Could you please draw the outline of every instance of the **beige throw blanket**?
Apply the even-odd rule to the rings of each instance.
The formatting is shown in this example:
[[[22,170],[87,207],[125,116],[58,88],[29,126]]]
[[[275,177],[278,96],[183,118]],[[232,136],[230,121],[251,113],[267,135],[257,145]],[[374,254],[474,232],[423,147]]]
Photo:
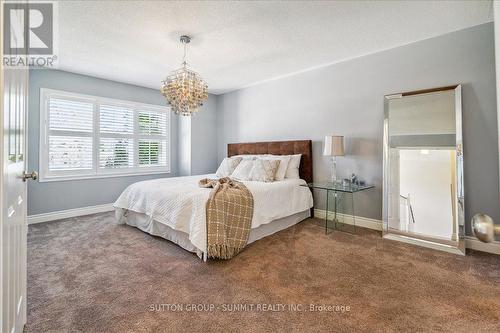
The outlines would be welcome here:
[[[247,244],[251,228],[254,206],[253,197],[251,193],[244,184],[226,177],[219,179],[202,179],[199,183],[199,187],[212,187],[213,189],[206,204],[207,232],[207,253],[208,257],[224,259],[230,259],[240,252]]]

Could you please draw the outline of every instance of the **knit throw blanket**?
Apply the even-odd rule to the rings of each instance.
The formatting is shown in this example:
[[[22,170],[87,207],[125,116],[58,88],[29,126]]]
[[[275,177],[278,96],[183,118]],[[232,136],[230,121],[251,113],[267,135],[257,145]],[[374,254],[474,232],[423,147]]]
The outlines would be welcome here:
[[[247,244],[251,228],[254,206],[253,197],[251,193],[244,184],[230,179],[229,177],[218,179],[201,179],[198,186],[202,187],[213,188],[206,205],[207,243],[207,254],[209,258],[229,259],[238,254]]]

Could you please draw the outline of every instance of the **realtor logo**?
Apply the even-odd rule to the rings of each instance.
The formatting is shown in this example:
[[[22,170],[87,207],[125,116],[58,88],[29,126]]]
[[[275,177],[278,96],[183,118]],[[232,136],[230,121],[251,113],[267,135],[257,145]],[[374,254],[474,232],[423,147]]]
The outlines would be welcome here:
[[[3,64],[7,66],[20,67],[54,67],[54,61],[58,58],[55,54],[55,17],[57,4],[54,2],[45,2],[31,2],[27,3],[9,2],[3,3],[3,41],[4,55]]]

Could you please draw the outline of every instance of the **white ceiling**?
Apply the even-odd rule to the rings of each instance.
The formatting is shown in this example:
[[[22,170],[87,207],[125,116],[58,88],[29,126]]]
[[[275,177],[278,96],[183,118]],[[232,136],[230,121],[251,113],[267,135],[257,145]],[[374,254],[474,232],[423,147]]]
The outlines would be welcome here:
[[[59,3],[59,69],[158,89],[163,78],[172,70],[180,66],[183,49],[177,39],[182,34],[193,35],[189,57],[190,65],[206,79],[211,93],[222,93],[274,78],[390,48],[487,22],[492,21],[492,1],[470,1],[244,1],[238,2],[216,1],[186,2],[138,1],[68,1]]]

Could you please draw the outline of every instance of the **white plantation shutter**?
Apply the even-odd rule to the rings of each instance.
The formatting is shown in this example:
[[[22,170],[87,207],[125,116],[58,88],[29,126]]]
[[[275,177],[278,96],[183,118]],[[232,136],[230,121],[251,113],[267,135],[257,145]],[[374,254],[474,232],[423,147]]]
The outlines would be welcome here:
[[[100,132],[102,133],[133,134],[134,130],[134,112],[133,108],[122,106],[116,105],[102,104],[99,106],[100,120]]]
[[[49,171],[62,170],[89,170],[93,168],[92,157],[93,157],[92,150],[93,146],[92,141],[93,141],[92,137],[61,136],[53,135],[49,135]]]
[[[41,110],[40,181],[103,177],[115,175],[170,172],[170,114],[168,108],[150,105],[45,89],[41,89]]]
[[[142,168],[167,166],[169,163],[168,159],[169,155],[168,147],[167,132],[169,127],[167,114],[164,112],[148,109],[142,109],[138,111],[138,130],[139,134],[138,149],[138,154],[139,166]]]
[[[93,170],[93,103],[89,101],[72,99],[63,99],[54,97],[48,99],[48,107],[49,111],[48,118],[48,171],[69,171],[73,170],[78,171]]]
[[[50,114],[49,116],[50,130],[60,130],[91,133],[93,130],[93,104],[89,102],[73,100],[65,100],[58,98],[49,98],[49,106]]]
[[[166,140],[139,140],[139,163],[140,167],[161,166],[165,166],[167,163],[167,155]]]
[[[134,109],[128,106],[109,104],[99,104],[100,129],[99,160],[99,169],[122,169],[126,168],[130,169],[134,167],[134,145],[133,141],[134,125]]]
[[[109,138],[100,138],[100,152],[99,167],[102,168],[112,169],[115,168],[133,168],[133,155],[134,157],[133,140],[131,139]]]
[[[139,133],[142,135],[154,135],[165,136],[166,134],[167,123],[166,120],[166,114],[163,112],[159,112],[144,110],[139,111]]]

